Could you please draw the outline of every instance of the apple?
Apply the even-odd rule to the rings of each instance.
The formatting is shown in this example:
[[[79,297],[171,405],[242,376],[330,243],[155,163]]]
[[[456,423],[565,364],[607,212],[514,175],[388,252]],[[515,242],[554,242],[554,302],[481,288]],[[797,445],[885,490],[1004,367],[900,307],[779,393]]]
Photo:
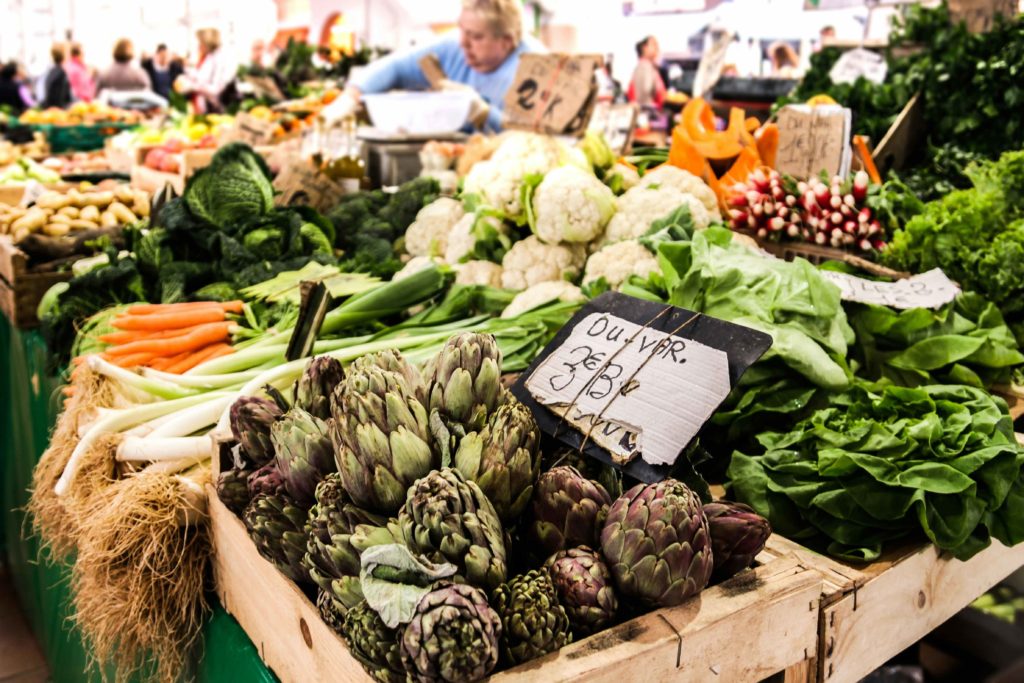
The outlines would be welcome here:
[[[167,152],[163,148],[157,147],[148,151],[143,162],[145,166],[156,170],[160,170],[164,161],[167,156]]]

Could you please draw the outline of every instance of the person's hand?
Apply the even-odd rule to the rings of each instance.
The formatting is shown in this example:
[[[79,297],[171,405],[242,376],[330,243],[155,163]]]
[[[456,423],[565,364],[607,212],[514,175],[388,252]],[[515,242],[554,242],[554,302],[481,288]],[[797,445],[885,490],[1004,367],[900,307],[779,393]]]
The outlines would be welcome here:
[[[490,106],[480,95],[475,89],[466,84],[444,79],[437,84],[442,91],[451,92],[460,92],[469,94],[472,98],[469,115],[469,121],[477,128],[483,129],[490,112]]]
[[[321,110],[318,117],[324,126],[328,128],[335,126],[345,119],[354,116],[359,106],[358,93],[354,93],[351,89],[347,89],[335,99]]]

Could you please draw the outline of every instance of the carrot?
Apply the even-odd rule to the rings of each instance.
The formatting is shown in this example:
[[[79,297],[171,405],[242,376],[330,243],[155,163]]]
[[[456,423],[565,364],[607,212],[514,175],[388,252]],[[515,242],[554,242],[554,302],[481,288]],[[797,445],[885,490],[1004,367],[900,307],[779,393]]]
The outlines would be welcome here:
[[[244,302],[238,300],[225,302],[207,301],[167,304],[141,304],[132,306],[125,311],[130,315],[141,315],[169,313],[207,308],[216,308],[229,313],[241,313]]]
[[[224,312],[219,309],[204,308],[193,311],[185,311],[177,313],[162,313],[143,315],[128,315],[117,318],[111,323],[113,327],[124,330],[137,330],[152,331],[191,327],[199,324],[223,321],[225,316]]]
[[[853,138],[854,144],[864,166],[864,170],[868,173],[869,177],[874,184],[881,184],[882,180],[873,159],[872,155],[868,149],[864,137],[856,134]]]
[[[127,330],[109,333],[99,336],[99,340],[112,345],[119,345],[132,342],[144,340],[164,339],[186,335],[202,325],[195,325],[195,326],[156,331],[145,331]]]
[[[152,361],[155,356],[151,353],[136,353],[123,356],[109,357],[104,354],[107,360],[119,367],[128,368],[145,365]]]
[[[194,351],[212,343],[222,342],[228,339],[234,323],[226,321],[200,325],[188,334],[165,339],[142,340],[128,343],[108,349],[107,353],[112,356],[124,356],[136,353],[151,353],[157,356],[169,356],[188,351]]]
[[[77,356],[73,358],[72,357],[72,362],[76,367],[81,365],[86,361],[86,357],[84,356]]]
[[[166,358],[167,362],[163,368],[163,372],[172,372],[171,368],[180,363],[186,360],[196,352],[193,351],[184,351],[180,353]]]
[[[180,361],[172,364],[167,367],[165,371],[174,374],[180,374],[202,363],[211,358],[233,352],[235,350],[229,344],[221,343],[209,345],[187,356]]]
[[[172,356],[168,357],[157,357],[152,361],[150,363],[148,367],[153,369],[162,371],[166,370],[177,357],[178,356]]]
[[[75,391],[74,386],[70,385],[66,385],[61,389],[61,393],[66,397],[70,397],[74,395]]]

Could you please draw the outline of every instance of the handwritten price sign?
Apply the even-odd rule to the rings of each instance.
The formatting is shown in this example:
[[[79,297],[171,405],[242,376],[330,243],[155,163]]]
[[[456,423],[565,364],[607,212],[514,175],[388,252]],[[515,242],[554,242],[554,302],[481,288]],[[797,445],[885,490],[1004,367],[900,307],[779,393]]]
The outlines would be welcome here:
[[[561,134],[582,136],[586,129],[594,107],[597,90],[593,72],[603,63],[600,55],[524,54],[520,59],[514,81],[505,98],[504,123],[506,128],[526,130],[555,135]]]
[[[842,300],[889,306],[898,309],[923,308],[938,308],[952,301],[960,292],[960,288],[946,276],[941,269],[936,268],[925,273],[893,282],[883,282],[867,280],[843,273],[821,270],[822,275],[840,288]]]
[[[779,140],[776,167],[779,172],[801,179],[811,178],[824,170],[830,175],[845,176],[848,172],[851,159],[850,145],[851,113],[849,109],[833,105],[810,107],[806,105],[787,105],[780,110],[778,116]]]

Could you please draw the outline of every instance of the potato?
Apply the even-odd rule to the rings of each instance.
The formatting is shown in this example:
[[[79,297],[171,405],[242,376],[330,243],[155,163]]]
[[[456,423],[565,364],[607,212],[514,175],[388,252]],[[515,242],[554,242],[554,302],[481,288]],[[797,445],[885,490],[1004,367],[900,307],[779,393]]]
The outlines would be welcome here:
[[[128,185],[119,185],[114,189],[114,193],[117,200],[118,201],[126,205],[133,203],[135,196],[134,190]]]
[[[16,233],[22,231],[32,232],[41,229],[48,221],[49,213],[42,209],[36,208],[32,208],[23,216],[12,223],[11,227],[12,231]]]
[[[134,199],[131,208],[134,213],[141,218],[149,217],[150,213],[150,197],[145,191],[137,190],[134,194]]]
[[[57,213],[63,215],[67,216],[70,218],[78,218],[80,211],[77,207],[69,205],[58,210]]]
[[[120,224],[124,225],[134,223],[138,221],[138,217],[126,206],[120,202],[114,202],[108,207],[108,211],[114,214],[118,220]]]
[[[48,223],[57,223],[61,224],[70,225],[74,219],[66,215],[58,213],[53,213],[48,218]]]
[[[99,227],[98,223],[91,220],[79,219],[72,220],[68,224],[72,230],[93,230]]]
[[[71,205],[76,207],[81,208],[86,205],[84,199],[85,195],[76,189],[71,189],[67,194],[70,200]]]
[[[83,195],[83,205],[90,205],[102,208],[108,207],[115,199],[113,191],[106,191],[104,192],[100,192],[90,193]]]
[[[100,211],[98,207],[90,205],[91,206],[84,207],[78,214],[77,218],[98,223],[100,219]]]
[[[100,223],[103,228],[108,228],[117,227],[120,223],[117,217],[110,210],[102,211]]]
[[[46,191],[37,198],[35,203],[38,208],[49,209],[57,210],[71,205],[71,198],[67,195],[53,191]]]
[[[62,223],[50,223],[42,226],[42,232],[47,235],[53,237],[59,237],[67,235],[70,231],[70,226]]]

